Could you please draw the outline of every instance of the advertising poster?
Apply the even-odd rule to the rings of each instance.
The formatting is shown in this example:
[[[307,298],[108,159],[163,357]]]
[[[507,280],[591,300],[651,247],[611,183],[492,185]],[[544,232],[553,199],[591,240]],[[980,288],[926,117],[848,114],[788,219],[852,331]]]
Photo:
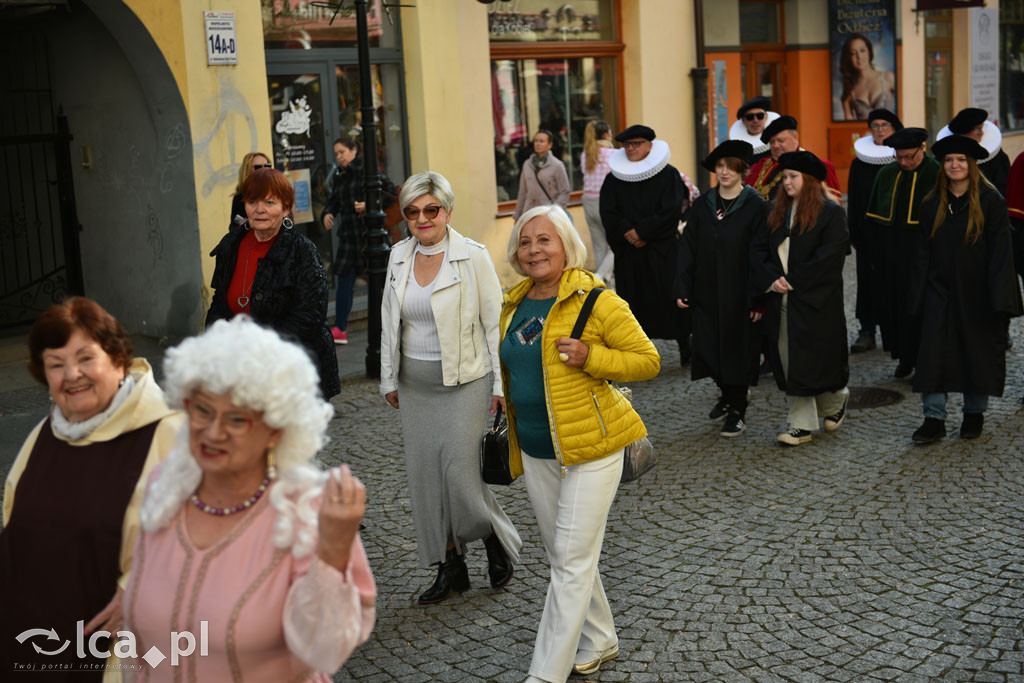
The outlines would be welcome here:
[[[865,121],[873,108],[897,111],[896,90],[896,41],[894,0],[829,0],[832,113],[832,121]]]
[[[712,149],[728,138],[729,128],[732,122],[727,106],[727,87],[726,60],[712,60],[713,77],[712,110],[713,115],[712,138]]]
[[[294,224],[310,223],[314,220],[312,208],[311,197],[310,172],[308,168],[293,170],[282,171],[294,187],[295,201],[292,213]]]
[[[990,119],[998,123],[999,111],[999,10],[990,8],[969,8],[971,39],[971,87],[970,92],[971,106],[987,110]]]

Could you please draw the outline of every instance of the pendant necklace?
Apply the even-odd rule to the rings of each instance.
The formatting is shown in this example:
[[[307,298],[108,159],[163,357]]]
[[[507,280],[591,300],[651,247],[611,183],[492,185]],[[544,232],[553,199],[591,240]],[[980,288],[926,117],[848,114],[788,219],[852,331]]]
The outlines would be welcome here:
[[[716,213],[719,220],[722,220],[735,203],[739,196],[734,197],[730,200],[726,199],[719,194],[718,197],[722,206],[717,209]]]
[[[242,295],[237,298],[238,307],[245,309],[248,305],[251,298],[247,295],[251,292],[254,282],[250,284],[247,293],[245,283],[246,283],[248,267],[251,256],[252,248],[253,245],[251,241],[247,255],[242,285]],[[255,237],[253,234],[253,241],[255,241]]]

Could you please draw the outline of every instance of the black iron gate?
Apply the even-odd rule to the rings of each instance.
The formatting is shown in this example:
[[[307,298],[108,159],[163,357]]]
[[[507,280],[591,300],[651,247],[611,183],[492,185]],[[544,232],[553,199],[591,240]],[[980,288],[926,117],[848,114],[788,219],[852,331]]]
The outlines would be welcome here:
[[[45,38],[41,32],[25,31],[19,34],[0,34],[0,109],[0,329],[31,322],[50,306],[70,294],[83,293],[82,274],[69,145],[72,139],[66,117],[54,113],[50,93],[50,76]]]

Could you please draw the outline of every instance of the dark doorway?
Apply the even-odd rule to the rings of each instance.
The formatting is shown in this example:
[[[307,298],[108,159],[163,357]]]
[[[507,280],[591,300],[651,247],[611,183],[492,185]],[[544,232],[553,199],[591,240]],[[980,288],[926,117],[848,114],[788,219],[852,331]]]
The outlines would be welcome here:
[[[54,109],[51,88],[49,53],[45,35],[33,26],[35,19],[22,22],[9,22],[0,36],[0,87],[0,329],[31,323],[50,306],[69,295],[83,293],[83,283],[69,144],[72,139],[66,118]]]

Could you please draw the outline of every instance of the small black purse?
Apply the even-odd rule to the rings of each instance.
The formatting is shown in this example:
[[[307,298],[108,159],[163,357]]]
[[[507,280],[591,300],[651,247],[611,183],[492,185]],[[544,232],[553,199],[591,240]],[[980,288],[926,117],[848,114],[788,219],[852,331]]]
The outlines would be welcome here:
[[[480,456],[481,475],[484,482],[493,485],[510,485],[515,479],[511,471],[507,420],[499,404],[496,414],[494,424],[491,430],[485,433],[481,441]]]

